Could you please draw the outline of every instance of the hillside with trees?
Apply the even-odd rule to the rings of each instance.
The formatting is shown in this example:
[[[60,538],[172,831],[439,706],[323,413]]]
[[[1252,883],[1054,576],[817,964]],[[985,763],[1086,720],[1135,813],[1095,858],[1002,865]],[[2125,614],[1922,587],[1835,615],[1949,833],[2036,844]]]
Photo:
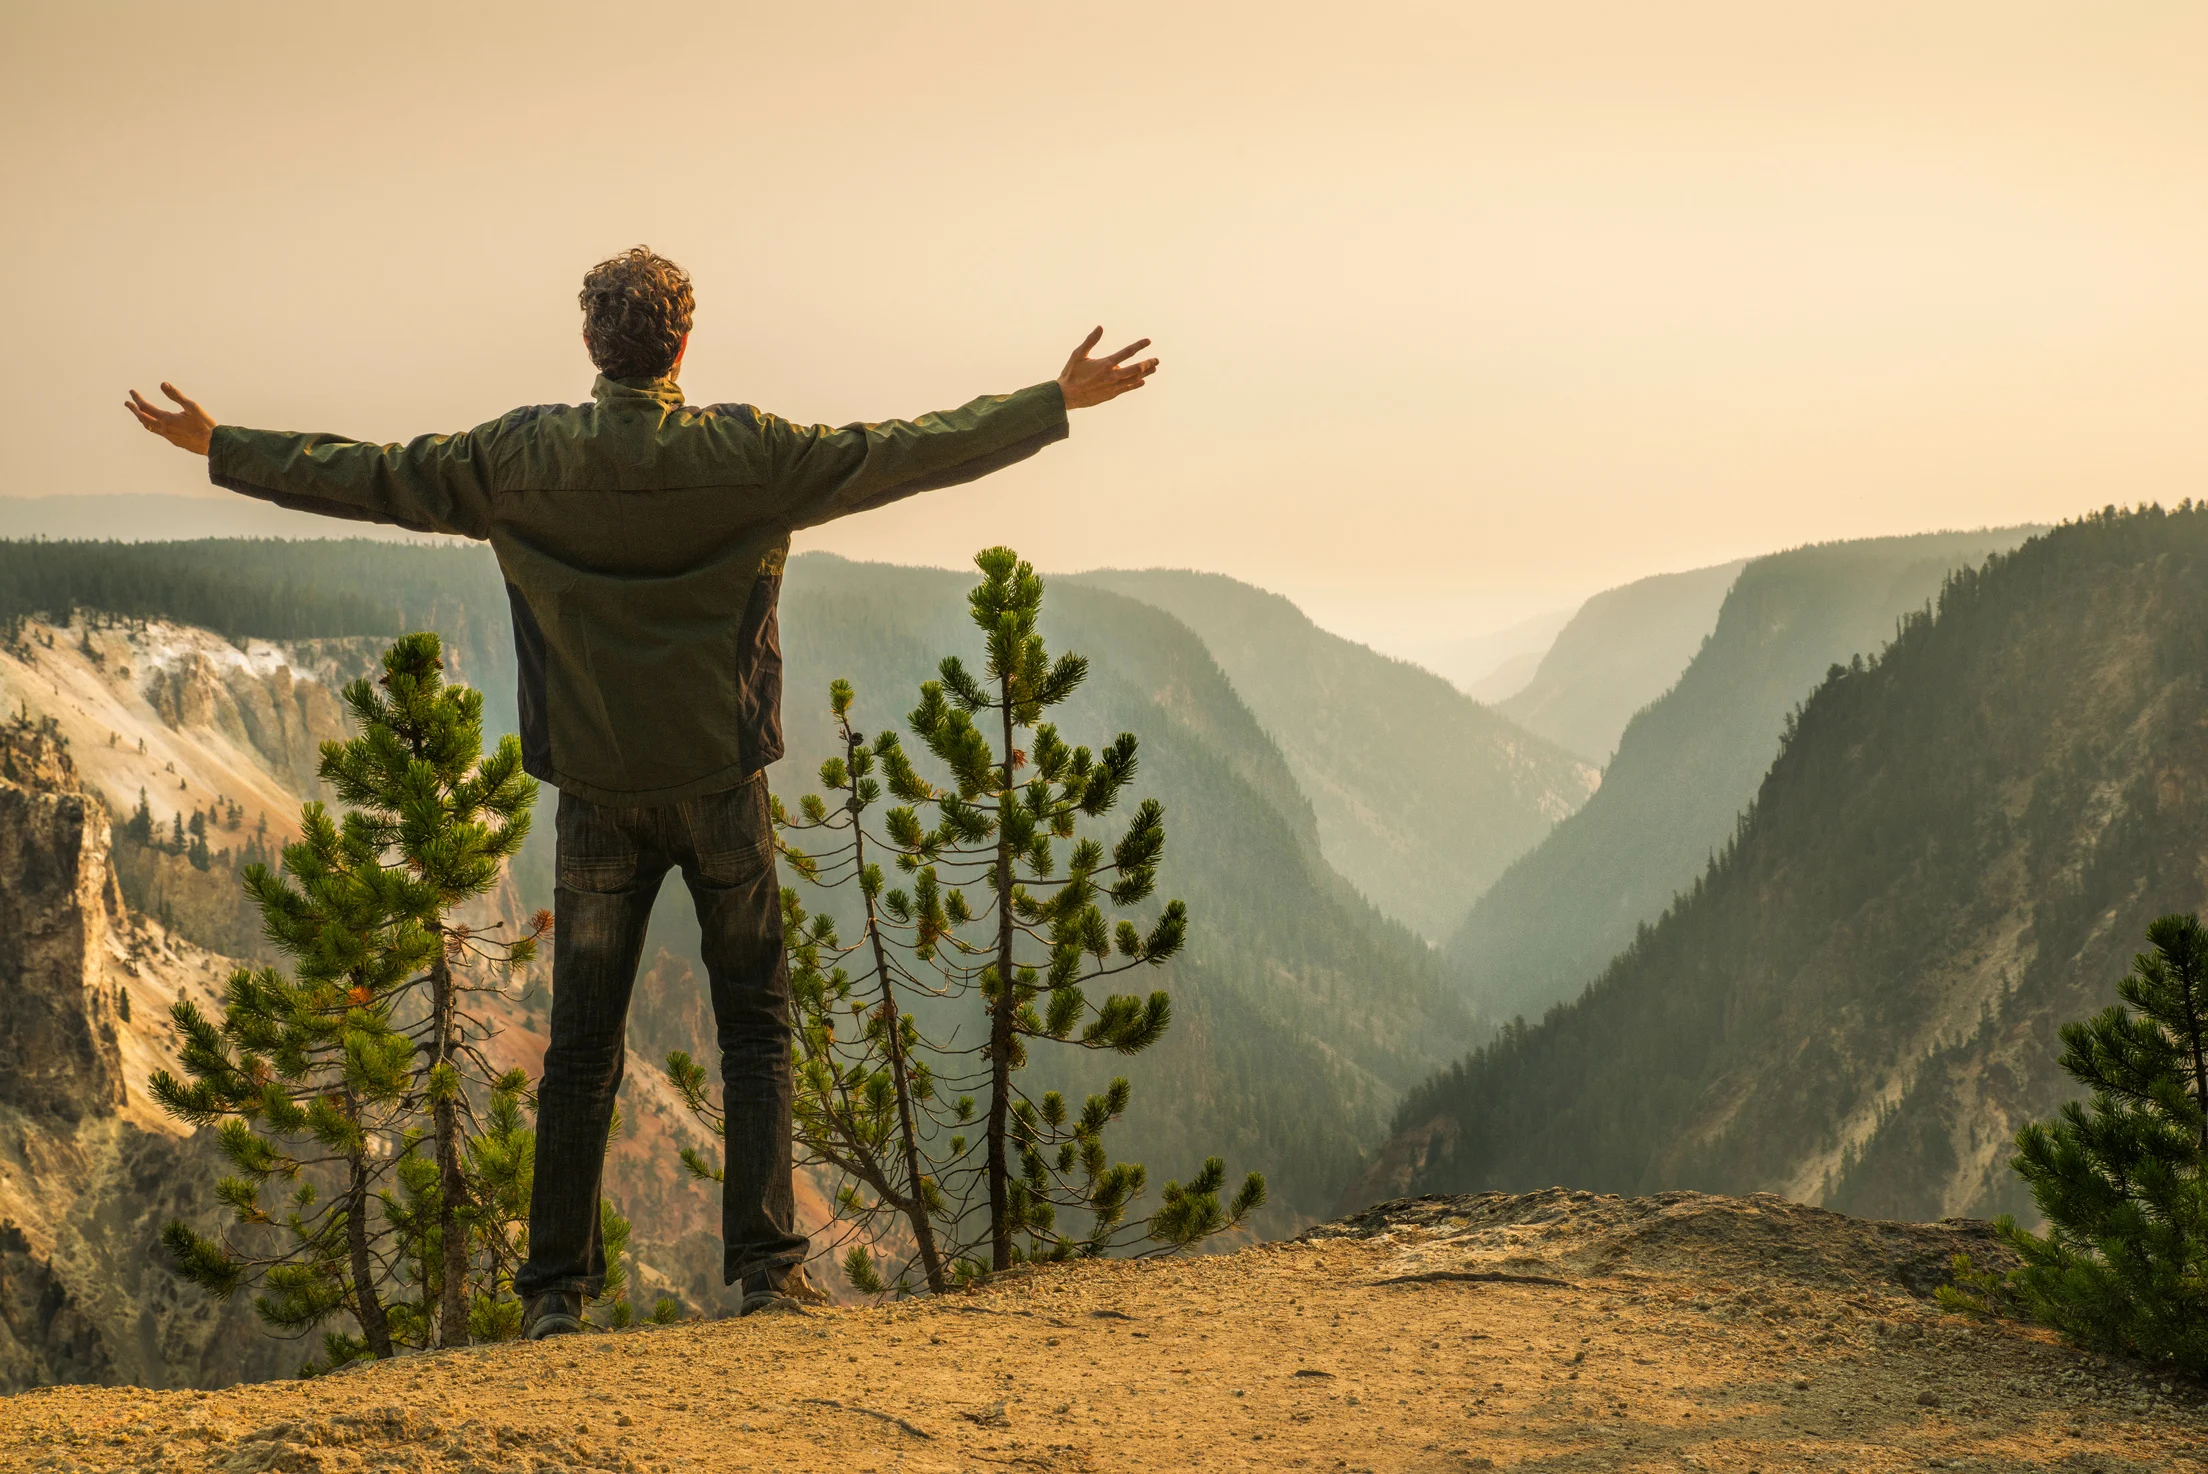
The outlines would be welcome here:
[[[1058,712],[1067,731],[1141,734],[1141,765],[1128,799],[1159,798],[1169,831],[1158,889],[1188,903],[1188,941],[1160,982],[1173,994],[1174,1027],[1137,1065],[1136,1101],[1116,1135],[1115,1151],[1163,1170],[1219,1152],[1237,1168],[1263,1171],[1276,1206],[1271,1223],[1323,1215],[1381,1135],[1400,1095],[1476,1037],[1470,1018],[1444,987],[1429,947],[1373,907],[1325,863],[1315,819],[1283,757],[1194,632],[1160,609],[1071,579],[1051,581],[1042,626],[1052,648],[1086,656],[1090,677]],[[842,751],[827,705],[828,683],[842,677],[857,688],[852,721],[863,730],[900,728],[943,652],[960,652],[975,666],[979,646],[965,607],[969,574],[858,563],[814,553],[791,560],[783,597],[788,758],[772,775],[778,794],[811,791],[819,761]],[[1067,1094],[1101,1088],[1116,1068],[1102,1059],[1066,1065]],[[678,909],[663,905],[654,922],[687,942]]]
[[[1838,665],[1786,725],[1780,754],[1720,856],[1576,1001],[1504,1034],[1417,1092],[1399,1115],[1415,1190],[1506,1189],[1550,1183],[1625,1193],[1654,1187],[1773,1192],[1875,1217],[1917,1219],[2008,1210],[2030,1218],[2032,1205],[2008,1167],[2016,1130],[2075,1094],[2051,1046],[2061,1024],[2106,1005],[2152,919],[2203,906],[2200,836],[2208,819],[2208,507],[2099,513],[1946,579],[1935,615],[1911,614],[1883,655]]]
[[[1190,941],[1171,969],[1175,1027],[1143,1061],[1137,1103],[1115,1135],[1115,1151],[1172,1172],[1215,1151],[1268,1178],[1273,1228],[1324,1214],[1380,1137],[1401,1094],[1477,1040],[1471,1016],[1445,986],[1430,947],[1372,905],[1326,863],[1315,816],[1282,752],[1191,629],[1152,605],[1072,581],[1054,581],[1043,628],[1052,646],[1087,656],[1091,677],[1065,710],[1069,730],[1141,733],[1141,772],[1131,793],[1163,802],[1170,830],[1160,889],[1189,903]],[[59,616],[76,607],[111,617],[203,619],[231,639],[338,635],[348,624],[373,623],[370,635],[421,621],[456,632],[455,666],[484,690],[487,741],[511,731],[514,691],[505,594],[487,550],[361,542],[207,542],[176,544],[0,544],[8,610]],[[849,563],[823,554],[792,559],[782,600],[789,757],[771,772],[776,791],[791,799],[814,788],[819,761],[839,750],[826,702],[829,681],[848,678],[858,688],[853,720],[867,731],[900,727],[944,652],[972,650],[963,573]],[[707,1042],[688,895],[673,884],[663,892],[640,989],[634,1043],[648,1061]],[[549,798],[540,798],[538,822],[513,871],[522,907],[551,904]],[[1098,1061],[1069,1069],[1068,1092],[1102,1088],[1111,1070]],[[114,805],[127,817],[135,786]]]
[[[1759,558],[1745,566],[1726,594],[1715,627],[1671,690],[1632,718],[1593,798],[1482,894],[1447,949],[1447,967],[1469,1003],[1485,1019],[1536,1018],[1550,1005],[1574,996],[1692,881],[1727,838],[1776,753],[1787,717],[1831,665],[1881,648],[1904,616],[1929,604],[1950,572],[2023,540],[2025,529],[1863,540],[1806,547]]]
[[[1116,591],[1162,609],[1195,631],[1275,743],[1315,814],[1321,850],[1329,863],[1386,912],[1437,943],[1452,934],[1474,897],[1595,791],[1596,768],[1475,701],[1436,675],[1320,629],[1288,600],[1221,575],[1167,570],[1091,572],[1063,582]]]
[[[1174,1028],[1135,1065],[1136,1101],[1114,1133],[1114,1152],[1168,1171],[1215,1152],[1266,1177],[1271,1205],[1259,1219],[1264,1232],[1323,1215],[1360,1171],[1402,1094],[1480,1036],[1472,1018],[1443,982],[1434,952],[1407,928],[1385,916],[1326,862],[1315,817],[1282,753],[1193,630],[1161,609],[1074,579],[1051,580],[1041,628],[1052,648],[1086,656],[1090,676],[1057,717],[1070,731],[1139,733],[1142,763],[1129,799],[1159,798],[1170,830],[1158,887],[1189,906],[1188,941],[1160,982],[1173,996]],[[844,751],[827,699],[830,682],[843,678],[856,688],[850,720],[861,733],[904,728],[921,682],[948,651],[975,663],[980,649],[965,606],[968,573],[851,562],[817,552],[790,560],[782,596],[787,758],[772,770],[773,788],[788,804],[816,788],[819,763]],[[689,1000],[700,969],[687,900],[673,886],[661,896],[646,957],[667,952],[658,978],[642,981],[631,1035],[647,1057],[696,1045],[704,1017]],[[1115,1066],[1094,1057],[1062,1065],[1068,1097],[1105,1087]],[[924,1001],[913,1006],[925,1026],[934,1025]]]
[[[84,609],[109,619],[160,619],[208,630],[239,642],[249,637],[285,641],[337,637],[382,636],[424,629],[439,630],[456,673],[484,690],[501,693],[489,716],[495,735],[513,731],[514,659],[502,580],[487,548],[390,542],[358,538],[303,540],[211,538],[185,542],[0,541],[0,628],[34,615],[66,622],[72,609]]]
[[[173,542],[212,539],[255,539],[324,540],[333,536],[330,519],[246,496],[160,493],[75,493],[56,495],[0,495],[0,540],[122,540],[132,542]],[[419,544],[434,541],[425,535],[382,524],[354,523],[345,530],[348,538]]]
[[[1676,681],[1714,627],[1723,599],[1745,564],[1739,561],[1700,569],[1649,577],[1594,595],[1575,612],[1542,657],[1531,678],[1495,707],[1524,727],[1599,765],[1607,764],[1631,715],[1657,698]]]

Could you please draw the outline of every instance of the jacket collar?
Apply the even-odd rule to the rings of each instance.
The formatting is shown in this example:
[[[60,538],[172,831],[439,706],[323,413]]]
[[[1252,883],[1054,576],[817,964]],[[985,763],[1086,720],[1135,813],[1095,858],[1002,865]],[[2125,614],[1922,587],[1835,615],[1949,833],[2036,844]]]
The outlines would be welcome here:
[[[677,383],[670,377],[648,378],[636,377],[610,378],[602,374],[595,379],[592,391],[592,399],[601,406],[617,402],[649,400],[670,408],[684,405],[684,397]]]

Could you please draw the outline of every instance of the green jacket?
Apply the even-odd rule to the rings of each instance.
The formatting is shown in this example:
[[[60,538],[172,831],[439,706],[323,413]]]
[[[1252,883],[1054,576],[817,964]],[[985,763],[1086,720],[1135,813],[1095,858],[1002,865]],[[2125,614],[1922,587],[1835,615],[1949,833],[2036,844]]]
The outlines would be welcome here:
[[[598,379],[586,405],[525,407],[467,432],[378,446],[331,436],[218,427],[213,433],[209,475],[216,484],[296,509],[490,541],[507,583],[519,669],[519,721],[527,771],[566,792],[603,805],[669,804],[736,785],[782,754],[777,598],[791,531],[984,475],[1067,435],[1065,403],[1055,381],[914,420],[831,428],[795,425],[741,404],[688,407],[673,380]]]

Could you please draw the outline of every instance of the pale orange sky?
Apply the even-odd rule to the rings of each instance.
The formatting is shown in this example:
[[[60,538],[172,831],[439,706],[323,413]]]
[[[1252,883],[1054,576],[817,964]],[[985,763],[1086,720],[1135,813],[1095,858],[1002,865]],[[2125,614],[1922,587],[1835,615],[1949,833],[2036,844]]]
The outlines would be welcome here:
[[[1049,377],[1085,328],[1155,336],[1165,368],[1135,399],[1077,416],[1072,441],[1005,475],[809,534],[804,543],[862,557],[949,564],[1005,540],[1050,569],[1159,564],[1217,569],[1281,591],[1342,632],[1409,654],[1635,577],[1823,538],[2059,518],[2102,503],[2208,494],[2208,5],[2161,4],[1273,4],[636,6],[15,4],[0,22],[0,259],[10,291],[0,494],[205,490],[202,467],[135,429],[121,393],[170,376],[226,420],[386,439],[471,425],[511,406],[587,395],[573,291],[591,261],[642,240],[690,268],[701,304],[684,380],[691,395],[832,422],[915,413]]]

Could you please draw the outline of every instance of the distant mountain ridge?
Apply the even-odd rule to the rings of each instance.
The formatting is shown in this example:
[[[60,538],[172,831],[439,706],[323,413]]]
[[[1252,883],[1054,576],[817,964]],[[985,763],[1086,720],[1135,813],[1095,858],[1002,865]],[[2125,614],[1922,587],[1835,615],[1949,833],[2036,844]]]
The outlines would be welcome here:
[[[1560,630],[1529,679],[1495,705],[1526,728],[1600,765],[1607,765],[1631,716],[1672,686],[1713,628],[1725,595],[1746,563],[1738,560],[1697,570],[1652,576],[1591,596]]]
[[[448,544],[465,541],[364,522],[333,523],[331,519],[236,495],[195,496],[151,493],[114,493],[36,496],[0,496],[0,539],[77,539],[134,542],[187,541],[214,538],[329,540],[340,527],[345,536],[392,542]]]
[[[2208,903],[2200,837],[2208,821],[2208,508],[2093,515],[1948,577],[1935,616],[1911,615],[1883,655],[1834,667],[1794,720],[1751,808],[1709,869],[1574,1002],[1504,1035],[1407,1101],[1389,1155],[1409,1191],[1500,1189],[1551,1183],[1629,1193],[1653,1187],[1776,1193],[1857,1213],[1912,1219],[2032,1209],[2006,1164],[2018,1125],[2049,1113],[2075,1089],[2057,1066],[2059,1025],[2107,1004],[2151,917]]]
[[[1500,629],[1473,636],[1431,642],[1403,651],[1415,662],[1437,673],[1478,701],[1492,705],[1521,689],[1532,677],[1541,660],[1576,611],[1576,606],[1547,611]]]
[[[1525,730],[1427,671],[1320,629],[1287,599],[1221,575],[1173,570],[1110,571],[1059,578],[1056,586],[1110,589],[1160,608],[1196,632],[1280,750],[1316,816],[1320,847],[1328,861],[1380,908],[1436,942],[1450,935],[1476,895],[1587,799],[1601,781],[1594,766]]]
[[[1447,968],[1483,1018],[1531,1017],[1576,994],[1692,881],[1731,833],[1777,750],[1787,717],[1832,664],[1878,650],[1903,616],[1934,598],[1951,572],[2023,540],[2029,529],[1859,540],[1800,548],[1752,560],[1732,582],[1711,632],[1675,684],[1629,722],[1596,794],[1481,895],[1447,949]]]

